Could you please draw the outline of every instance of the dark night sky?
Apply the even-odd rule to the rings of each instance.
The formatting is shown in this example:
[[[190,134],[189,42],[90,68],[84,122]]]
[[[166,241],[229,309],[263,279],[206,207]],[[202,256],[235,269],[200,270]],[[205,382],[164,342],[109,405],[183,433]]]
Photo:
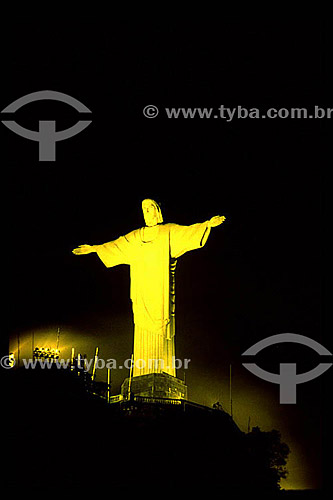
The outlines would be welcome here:
[[[287,23],[251,23],[233,19],[203,31],[198,24],[147,28],[126,24],[113,25],[88,23],[41,27],[27,23],[14,27],[13,43],[4,49],[5,73],[2,82],[1,109],[23,95],[40,90],[55,90],[74,96],[92,111],[92,125],[74,138],[57,144],[57,161],[53,163],[38,162],[38,145],[1,128],[3,215],[6,220],[3,264],[8,278],[7,327],[12,338],[19,332],[28,351],[32,330],[37,344],[61,326],[64,357],[72,345],[91,355],[95,345],[100,345],[102,358],[130,358],[133,335],[127,266],[107,270],[95,256],[75,257],[70,252],[77,244],[107,242],[142,225],[141,200],[147,197],[160,201],[165,222],[188,224],[203,221],[218,213],[228,217],[223,226],[213,229],[205,248],[181,257],[177,271],[177,319],[176,354],[192,360],[186,378],[191,399],[210,405],[218,399],[229,409],[228,365],[233,364],[235,421],[246,431],[248,419],[265,430],[277,427],[292,449],[289,487],[315,487],[320,486],[324,396],[329,394],[327,375],[298,388],[298,404],[286,407],[278,404],[278,388],[256,378],[242,368],[240,354],[257,341],[274,334],[290,332],[309,336],[330,349],[330,341],[322,332],[321,297],[321,215],[325,201],[322,192],[326,182],[324,144],[328,134],[328,122],[323,120],[212,120],[189,119],[167,120],[162,107],[193,107],[244,106],[261,108],[329,106],[326,98],[327,78],[327,50],[324,26],[319,22]],[[65,104],[45,102],[22,107],[15,119],[24,126],[37,129],[39,119],[57,119],[57,130],[75,124],[78,114]],[[301,372],[313,367],[320,360],[305,350],[281,346],[267,351],[261,366],[278,371],[278,364],[293,356]],[[145,119],[141,110],[150,103],[161,108],[157,119]],[[126,375],[118,370],[114,375],[114,394]]]

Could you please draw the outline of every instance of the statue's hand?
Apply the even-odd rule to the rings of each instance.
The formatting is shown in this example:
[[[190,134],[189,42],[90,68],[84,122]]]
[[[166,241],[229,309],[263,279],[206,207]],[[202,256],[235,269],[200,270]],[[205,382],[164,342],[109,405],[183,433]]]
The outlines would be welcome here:
[[[213,216],[208,222],[208,226],[210,227],[214,227],[218,226],[224,222],[226,218],[223,216]]]
[[[72,253],[76,255],[83,255],[91,253],[96,251],[95,247],[90,245],[84,244],[85,245],[81,245],[73,250]]]

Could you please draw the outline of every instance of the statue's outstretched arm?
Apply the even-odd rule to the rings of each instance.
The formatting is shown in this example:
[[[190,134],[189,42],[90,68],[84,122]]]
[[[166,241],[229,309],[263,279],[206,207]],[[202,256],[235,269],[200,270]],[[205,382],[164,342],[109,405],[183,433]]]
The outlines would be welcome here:
[[[83,244],[78,247],[74,249],[73,249],[72,253],[76,255],[84,255],[89,254],[95,252],[97,252],[99,245],[93,245]]]
[[[223,216],[219,216],[219,215],[211,218],[207,223],[208,227],[216,227],[223,223],[224,222],[226,218]]]
[[[85,244],[79,246],[72,251],[74,255],[84,255],[92,253],[96,253],[106,267],[113,267],[122,264],[130,264],[135,254],[136,245],[132,243],[134,242],[130,232],[129,234],[103,244],[97,245],[89,245]]]

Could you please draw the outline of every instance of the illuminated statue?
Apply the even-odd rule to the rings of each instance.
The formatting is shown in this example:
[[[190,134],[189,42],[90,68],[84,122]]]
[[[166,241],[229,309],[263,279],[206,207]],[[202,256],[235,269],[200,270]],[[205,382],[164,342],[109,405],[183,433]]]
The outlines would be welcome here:
[[[215,216],[208,221],[187,226],[178,225],[172,223],[164,224],[160,208],[156,202],[150,199],[145,199],[142,203],[145,226],[115,240],[101,245],[82,245],[72,251],[76,255],[82,255],[96,252],[107,268],[122,264],[130,264],[131,286],[131,296],[135,328],[134,337],[134,359],[133,376],[165,372],[175,377],[174,357],[175,353],[174,337],[175,333],[175,276],[176,260],[187,252],[204,246],[210,233],[211,228],[220,225],[226,218],[222,216]]]

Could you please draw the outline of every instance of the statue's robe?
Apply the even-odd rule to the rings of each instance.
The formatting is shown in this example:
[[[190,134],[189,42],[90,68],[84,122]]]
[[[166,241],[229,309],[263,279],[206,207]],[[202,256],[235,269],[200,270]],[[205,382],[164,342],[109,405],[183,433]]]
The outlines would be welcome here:
[[[130,265],[131,289],[131,297],[135,329],[134,334],[134,359],[133,376],[165,372],[171,375],[176,376],[174,364],[175,348],[174,344],[175,326],[175,270],[177,259],[187,252],[204,246],[210,233],[210,228],[206,222],[185,226],[170,223],[166,224],[159,224],[156,237],[150,241],[144,241],[144,228],[137,229],[113,241],[97,246],[97,254],[107,268],[122,264]]]

